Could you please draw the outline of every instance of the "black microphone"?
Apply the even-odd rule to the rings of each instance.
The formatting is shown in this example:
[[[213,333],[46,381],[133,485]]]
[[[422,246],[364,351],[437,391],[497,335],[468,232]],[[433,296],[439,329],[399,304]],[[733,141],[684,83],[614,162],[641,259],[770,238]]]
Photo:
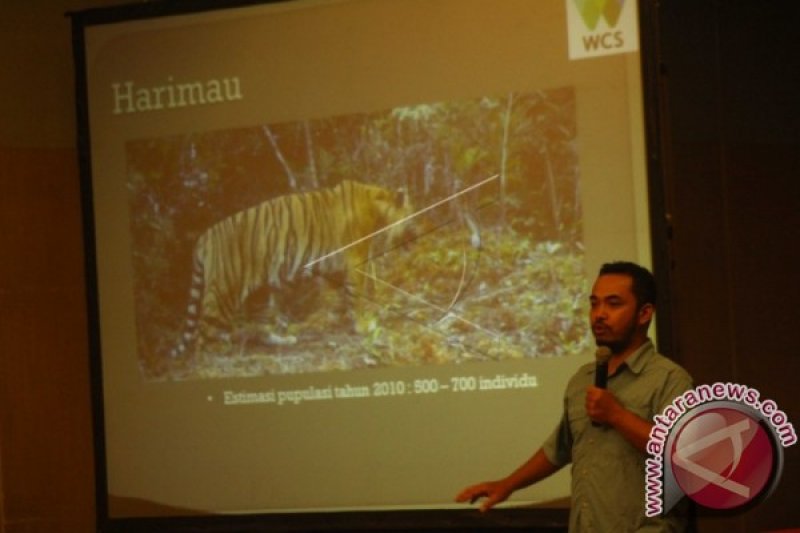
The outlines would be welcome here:
[[[608,362],[612,354],[611,350],[606,346],[599,346],[596,351],[596,361],[595,386],[602,389],[607,389],[608,369]],[[592,425],[596,427],[600,427],[604,425],[592,420]]]
[[[612,354],[610,348],[606,346],[599,346],[596,351],[596,362],[595,385],[597,387],[603,389],[607,388],[608,370],[608,362]]]

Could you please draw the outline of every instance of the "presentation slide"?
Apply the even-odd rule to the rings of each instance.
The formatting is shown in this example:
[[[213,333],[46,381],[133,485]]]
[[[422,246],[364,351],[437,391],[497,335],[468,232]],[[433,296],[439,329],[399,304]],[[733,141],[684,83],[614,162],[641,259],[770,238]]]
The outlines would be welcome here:
[[[87,171],[84,177],[96,278],[93,282],[98,400],[102,402],[101,455],[109,518],[196,514],[255,514],[455,508],[454,495],[467,484],[503,476],[527,459],[556,427],[566,381],[577,368],[593,358],[594,346],[588,325],[588,295],[600,264],[616,259],[649,263],[650,252],[636,2],[617,3],[598,13],[572,0],[300,0],[191,11],[193,2],[179,2],[182,13],[160,14],[146,4],[77,14],[82,50]],[[517,494],[506,505],[523,507],[569,496],[567,470]]]

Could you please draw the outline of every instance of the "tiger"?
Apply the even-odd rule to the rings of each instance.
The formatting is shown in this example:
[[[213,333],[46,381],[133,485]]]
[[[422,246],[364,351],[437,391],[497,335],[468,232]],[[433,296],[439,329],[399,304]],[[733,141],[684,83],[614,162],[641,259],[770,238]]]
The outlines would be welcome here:
[[[333,187],[279,196],[233,214],[212,225],[197,240],[194,247],[191,286],[183,333],[178,344],[172,351],[173,356],[181,356],[192,346],[196,354],[199,346],[216,329],[223,337],[231,338],[236,328],[236,322],[251,295],[278,291],[286,285],[315,274],[324,277],[334,274],[342,277],[346,303],[351,304],[355,293],[365,288],[367,277],[357,271],[368,261],[376,239],[381,239],[386,248],[413,234],[409,221],[414,210],[406,192],[346,179]],[[293,343],[296,339],[270,335],[269,344]]]

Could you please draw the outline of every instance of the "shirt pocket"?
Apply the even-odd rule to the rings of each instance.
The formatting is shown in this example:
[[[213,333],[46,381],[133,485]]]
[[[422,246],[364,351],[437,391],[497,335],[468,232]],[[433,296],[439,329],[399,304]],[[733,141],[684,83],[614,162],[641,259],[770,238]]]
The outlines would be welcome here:
[[[586,429],[590,421],[585,409],[585,405],[574,403],[567,408],[567,414],[570,430],[574,441],[578,441]]]

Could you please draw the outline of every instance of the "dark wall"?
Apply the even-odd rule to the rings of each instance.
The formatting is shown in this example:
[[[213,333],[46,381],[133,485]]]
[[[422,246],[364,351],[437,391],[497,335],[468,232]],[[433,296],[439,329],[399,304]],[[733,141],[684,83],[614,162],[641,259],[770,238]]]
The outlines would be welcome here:
[[[733,381],[757,388],[764,398],[772,398],[800,429],[800,402],[796,381],[800,368],[796,337],[800,324],[800,251],[800,46],[797,42],[800,8],[796,2],[769,0],[663,0],[658,8],[660,59],[661,133],[665,195],[670,224],[672,355],[691,371],[697,382]],[[800,508],[797,497],[800,486],[800,445],[786,449],[784,475],[776,493],[762,505],[738,517],[715,517],[701,512],[701,531],[761,531],[800,525]]]

